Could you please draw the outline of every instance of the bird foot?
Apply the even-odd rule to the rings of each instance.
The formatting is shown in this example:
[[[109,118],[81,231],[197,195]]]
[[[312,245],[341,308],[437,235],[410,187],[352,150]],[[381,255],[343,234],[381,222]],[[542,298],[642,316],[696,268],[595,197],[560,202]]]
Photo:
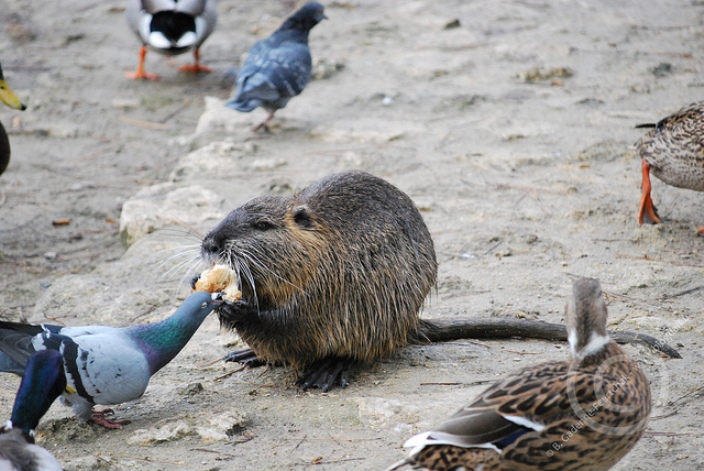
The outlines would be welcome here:
[[[645,216],[647,216],[653,224],[657,224],[661,222],[654,204],[651,197],[651,191],[652,187],[650,179],[650,167],[644,158],[642,161],[642,191],[638,213],[638,223],[642,225]]]
[[[268,125],[266,121],[263,122],[251,128],[253,132],[257,132],[260,130],[262,130],[267,133],[271,133],[271,129]]]
[[[304,391],[312,387],[317,387],[323,392],[327,392],[338,381],[341,388],[345,388],[349,383],[350,368],[356,362],[348,358],[329,357],[318,361],[309,367],[302,377],[297,380],[296,384]]]
[[[178,68],[179,72],[186,72],[194,74],[203,73],[212,73],[212,68],[205,66],[201,64],[196,63],[192,64],[183,65]]]
[[[224,357],[222,361],[229,362],[237,362],[243,365],[248,368],[254,368],[258,367],[265,366],[267,363],[259,358],[251,349],[243,349],[231,352]]]
[[[275,112],[275,110],[268,114],[267,118],[260,123],[254,127],[252,129],[253,132],[257,132],[261,129],[268,133],[272,131],[268,125],[268,123],[273,119]]]
[[[122,428],[122,426],[130,423],[132,421],[126,420],[119,420],[121,421],[107,419],[104,415],[109,415],[114,413],[113,410],[108,408],[101,411],[93,411],[91,421],[96,424],[110,429],[117,429]]]
[[[159,75],[147,73],[143,70],[138,70],[134,72],[125,72],[124,75],[126,78],[134,80],[150,80],[154,81],[159,79]]]
[[[700,235],[704,236],[704,226],[700,226],[702,227],[697,228],[697,232],[699,236]]]

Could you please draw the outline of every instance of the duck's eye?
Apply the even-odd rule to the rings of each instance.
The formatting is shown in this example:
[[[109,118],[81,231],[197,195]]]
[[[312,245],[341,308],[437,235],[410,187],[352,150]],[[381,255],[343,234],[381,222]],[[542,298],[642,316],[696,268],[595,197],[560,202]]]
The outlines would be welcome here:
[[[269,221],[264,219],[260,219],[254,223],[254,227],[256,230],[265,231],[274,228],[274,225],[270,222]]]

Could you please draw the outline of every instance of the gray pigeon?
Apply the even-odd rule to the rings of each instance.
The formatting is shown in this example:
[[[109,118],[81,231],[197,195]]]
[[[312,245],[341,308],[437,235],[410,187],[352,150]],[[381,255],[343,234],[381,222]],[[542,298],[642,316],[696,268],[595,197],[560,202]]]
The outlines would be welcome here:
[[[34,431],[40,420],[58,396],[65,391],[66,381],[62,366],[63,358],[59,352],[52,350],[41,350],[30,357],[15,399],[10,421],[0,428],[0,469],[10,471],[27,471],[31,470],[52,471],[61,471],[61,465],[51,453],[34,443]]]
[[[67,385],[61,397],[65,404],[71,406],[75,414],[81,419],[94,422],[108,428],[116,428],[125,423],[107,420],[103,415],[106,411],[99,412],[91,410],[95,404],[113,405],[137,399],[143,395],[152,375],[172,360],[188,342],[209,313],[223,302],[220,293],[197,292],[190,295],[168,319],[155,323],[119,328],[100,326],[68,327],[48,325],[34,325],[10,322],[0,322],[0,370],[23,375],[25,366],[33,353],[46,349],[62,353]]]
[[[254,129],[266,128],[268,123],[273,117],[276,110],[284,108],[291,98],[301,93],[310,80],[312,64],[308,40],[310,30],[321,21],[326,18],[323,5],[317,2],[308,2],[291,16],[268,38],[257,41],[250,49],[246,60],[239,72],[235,91],[232,99],[225,106],[244,112],[249,112],[260,106],[266,109],[269,113],[268,117]]]
[[[179,70],[195,73],[202,72],[211,72],[211,69],[200,64],[199,48],[214,30],[217,22],[216,0],[129,0],[126,10],[126,16],[129,26],[142,42],[138,67],[134,73],[125,73],[126,78],[157,80],[158,76],[145,72],[144,63],[148,46],[159,53],[166,55],[179,55],[193,48],[195,64],[182,66]]]

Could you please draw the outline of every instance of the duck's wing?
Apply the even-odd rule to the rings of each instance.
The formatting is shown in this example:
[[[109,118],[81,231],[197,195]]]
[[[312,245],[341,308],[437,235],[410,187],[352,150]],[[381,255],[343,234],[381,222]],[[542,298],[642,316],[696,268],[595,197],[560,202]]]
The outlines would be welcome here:
[[[450,445],[465,448],[487,448],[500,451],[512,444],[526,433],[542,431],[551,420],[564,415],[565,386],[564,381],[570,376],[568,363],[561,362],[541,365],[521,370],[489,388],[469,405],[461,409],[432,430],[415,436],[409,439],[403,446],[415,448],[410,455],[416,454],[426,446],[435,445]]]

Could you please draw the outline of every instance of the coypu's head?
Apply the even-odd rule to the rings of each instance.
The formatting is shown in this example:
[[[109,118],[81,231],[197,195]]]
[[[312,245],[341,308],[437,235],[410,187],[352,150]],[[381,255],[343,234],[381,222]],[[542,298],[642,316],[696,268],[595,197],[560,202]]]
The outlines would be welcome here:
[[[202,256],[207,262],[228,264],[238,273],[240,289],[247,300],[263,309],[271,309],[285,304],[295,292],[304,291],[310,278],[314,276],[321,251],[330,249],[324,241],[331,229],[312,209],[292,198],[276,196],[261,196],[234,210],[205,237],[201,245]]]

